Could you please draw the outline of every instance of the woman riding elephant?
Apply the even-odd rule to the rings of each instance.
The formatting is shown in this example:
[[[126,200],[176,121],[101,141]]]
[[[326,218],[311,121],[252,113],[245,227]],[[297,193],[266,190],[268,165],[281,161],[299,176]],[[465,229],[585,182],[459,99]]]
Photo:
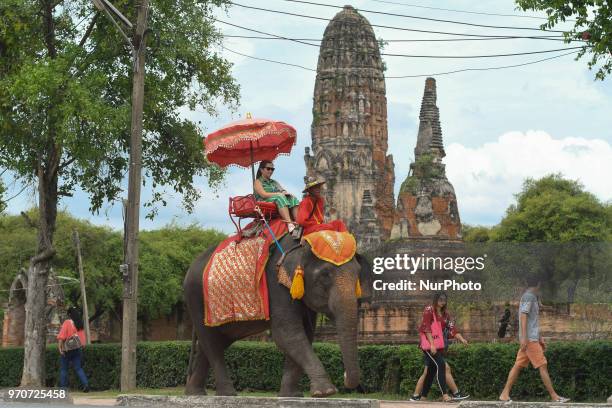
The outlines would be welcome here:
[[[204,306],[208,295],[203,292],[202,272],[216,248],[211,248],[200,255],[190,266],[183,284],[185,300],[197,335],[197,357],[194,368],[187,381],[186,394],[204,394],[210,368],[215,372],[216,395],[237,395],[224,360],[224,350],[237,340],[269,330],[275,343],[285,356],[284,367],[279,396],[291,397],[303,396],[298,383],[305,372],[310,380],[310,393],[312,397],[322,397],[334,394],[337,390],[312,347],[317,313],[324,313],[335,321],[338,332],[338,339],[345,371],[344,384],[347,388],[357,388],[360,380],[357,347],[358,321],[359,280],[363,289],[361,299],[371,294],[370,266],[358,253],[349,258],[341,266],[320,259],[313,253],[309,244],[297,245],[289,234],[285,234],[278,242],[284,250],[284,254],[272,247],[265,270],[269,302],[269,320],[251,320],[226,323],[219,326],[204,326]],[[287,286],[299,275],[303,281],[303,290],[299,297],[293,298]]]
[[[289,232],[292,232],[295,227],[294,221],[297,217],[297,207],[299,203],[296,197],[290,194],[276,181],[271,178],[275,168],[273,162],[268,160],[264,160],[260,162],[256,177],[254,184],[255,198],[260,201],[274,202],[282,219],[286,222]]]

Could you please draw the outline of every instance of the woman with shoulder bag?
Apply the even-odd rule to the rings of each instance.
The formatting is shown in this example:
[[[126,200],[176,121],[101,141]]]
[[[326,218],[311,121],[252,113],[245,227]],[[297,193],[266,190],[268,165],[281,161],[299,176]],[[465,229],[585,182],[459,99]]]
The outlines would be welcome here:
[[[83,321],[79,312],[76,308],[70,307],[67,312],[68,317],[63,323],[57,338],[59,342],[58,348],[61,355],[60,360],[60,379],[59,388],[68,388],[68,369],[71,362],[85,392],[89,392],[89,387],[88,380],[81,365],[82,359],[82,348],[86,342],[85,335],[83,329]]]
[[[432,305],[425,306],[420,332],[421,341],[420,348],[424,351],[425,369],[423,374],[417,383],[416,389],[411,401],[417,401],[426,396],[435,378],[436,378],[445,402],[457,401],[469,397],[459,391],[452,377],[448,363],[444,360],[444,353],[448,346],[449,338],[456,338],[464,344],[468,341],[458,332],[447,311],[447,295],[443,292],[434,294]],[[452,393],[452,397],[447,394],[447,385]]]

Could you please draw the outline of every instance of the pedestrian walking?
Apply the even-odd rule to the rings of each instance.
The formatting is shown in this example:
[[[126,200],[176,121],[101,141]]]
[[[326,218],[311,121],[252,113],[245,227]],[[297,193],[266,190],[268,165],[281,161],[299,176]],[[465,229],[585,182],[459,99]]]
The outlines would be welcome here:
[[[79,310],[71,306],[67,311],[68,317],[63,323],[57,338],[59,342],[58,347],[60,354],[60,379],[59,388],[68,388],[68,370],[71,363],[81,383],[84,392],[89,392],[89,385],[87,377],[82,367],[82,349],[86,342],[85,335],[83,330],[84,324]]]
[[[445,362],[444,356],[449,339],[456,338],[464,344],[468,344],[467,340],[459,333],[447,310],[447,295],[443,291],[434,295],[432,304],[425,307],[420,328],[421,342],[420,347],[424,353],[425,371],[417,383],[413,396],[410,401],[418,401],[426,398],[435,378],[442,393],[445,402],[463,400],[470,396],[462,393],[457,387],[450,371],[450,366]],[[451,390],[452,396],[448,395],[447,388]]]
[[[522,369],[528,367],[530,362],[534,368],[539,370],[540,376],[545,387],[549,393],[553,402],[562,403],[568,402],[570,399],[558,395],[555,391],[547,369],[547,360],[544,354],[546,347],[544,340],[541,335],[539,327],[539,299],[541,284],[539,277],[532,275],[527,278],[527,283],[528,287],[521,297],[519,307],[519,335],[520,347],[518,351],[515,363],[509,373],[507,381],[503,390],[499,397],[501,401],[511,401],[510,396],[511,389],[518,377]]]

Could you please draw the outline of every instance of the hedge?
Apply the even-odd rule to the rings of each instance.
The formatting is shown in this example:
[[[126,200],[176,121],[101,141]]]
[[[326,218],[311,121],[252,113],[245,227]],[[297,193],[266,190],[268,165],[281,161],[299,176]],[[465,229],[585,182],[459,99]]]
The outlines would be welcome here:
[[[605,400],[612,392],[610,376],[612,369],[612,341],[589,341],[585,342],[556,342],[549,344],[546,353],[551,377],[558,393],[578,401]],[[452,345],[447,358],[460,389],[479,399],[496,399],[514,362],[518,344],[472,344],[468,346]],[[381,392],[395,394],[410,395],[423,369],[423,355],[415,345],[390,346],[371,345],[359,347],[362,389],[367,392]],[[237,342],[226,351],[226,360],[237,390],[278,391],[282,374],[283,357],[273,343],[255,342]],[[137,386],[147,388],[171,387],[184,384],[189,355],[190,342],[141,342],[137,348]],[[119,344],[93,344],[84,350],[84,367],[93,390],[115,389],[119,387],[121,349]],[[0,387],[15,386],[19,384],[23,360],[23,348],[0,348]],[[316,342],[314,348],[334,383],[343,391],[343,367],[338,345]],[[523,370],[512,392],[513,397],[519,399],[547,398],[537,370],[530,369]],[[59,373],[59,360],[56,346],[49,346],[47,353],[47,386],[57,385]],[[305,376],[302,382],[303,389],[308,390],[308,381]],[[78,384],[73,373],[71,373],[71,384]],[[208,384],[213,386],[212,376]]]

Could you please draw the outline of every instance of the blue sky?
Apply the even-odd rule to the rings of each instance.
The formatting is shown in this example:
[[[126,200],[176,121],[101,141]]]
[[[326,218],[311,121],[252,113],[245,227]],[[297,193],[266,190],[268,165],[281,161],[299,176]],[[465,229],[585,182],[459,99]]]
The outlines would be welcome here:
[[[588,70],[585,59],[574,61],[572,55],[540,63],[511,69],[461,73],[437,77],[438,99],[445,147],[447,175],[456,190],[461,218],[464,223],[490,225],[498,223],[526,177],[539,177],[555,171],[579,180],[602,201],[612,200],[612,77],[603,82],[594,80],[594,72]],[[219,117],[211,117],[200,110],[182,109],[183,116],[202,122],[204,132],[208,133],[248,112],[256,116],[285,120],[298,129],[298,142],[291,155],[278,160],[276,178],[289,190],[299,193],[305,169],[303,158],[305,146],[311,145],[310,127],[315,72],[255,60],[220,50],[234,64],[233,74],[241,86],[241,105],[235,113],[219,106]],[[405,79],[387,79],[389,150],[395,161],[396,190],[407,175],[417,134],[419,111],[425,77]],[[141,219],[141,229],[152,229],[173,221],[184,224],[195,222],[230,233],[234,229],[227,215],[227,197],[250,192],[250,171],[231,167],[225,184],[217,192],[208,190],[205,180],[196,180],[204,193],[190,216],[180,205],[180,198],[168,194],[169,203],[154,221]],[[514,53],[569,47],[561,42],[517,39],[507,40],[451,42],[388,43],[385,53],[427,55],[476,55]],[[250,10],[234,6],[226,12],[217,13],[220,20],[288,37],[321,38],[327,22]],[[387,76],[427,74],[465,68],[490,67],[535,61],[556,54],[543,54],[484,59],[436,59],[385,57]],[[226,38],[225,45],[230,49],[251,56],[288,62],[316,69],[318,48],[285,41]],[[540,20],[511,17],[498,17],[427,9],[367,0],[349,3],[358,8],[491,25],[538,27]],[[371,23],[417,29],[493,35],[539,35],[535,32],[475,27],[364,13]],[[415,0],[409,4],[498,14],[539,15],[517,11],[511,0],[477,1]],[[87,196],[78,192],[73,198],[62,201],[61,206],[78,217],[116,228],[122,227],[120,206],[108,204],[98,216],[89,214]],[[312,5],[304,5],[277,0],[265,1],[239,0],[243,4],[328,18],[332,18],[339,10]],[[385,40],[449,38],[441,35],[375,28],[376,36]],[[26,192],[10,202],[9,213],[16,213],[35,204],[34,192]],[[218,23],[222,33],[232,35],[258,35]],[[7,180],[11,188],[9,196],[21,188]],[[348,1],[326,1],[331,5],[344,5]],[[143,202],[151,194],[146,187],[143,191]],[[393,0],[399,4],[409,0]]]

